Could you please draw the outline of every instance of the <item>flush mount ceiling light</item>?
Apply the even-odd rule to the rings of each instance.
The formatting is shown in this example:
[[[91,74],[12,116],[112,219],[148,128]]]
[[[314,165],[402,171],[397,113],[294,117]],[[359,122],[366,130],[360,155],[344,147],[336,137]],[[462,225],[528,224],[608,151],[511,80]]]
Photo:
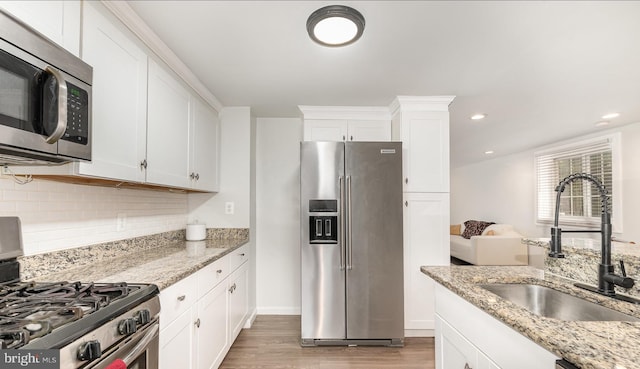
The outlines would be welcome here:
[[[319,9],[313,12],[309,17],[307,21],[307,31],[312,40],[321,45],[331,47],[336,47],[348,45],[358,40],[362,35],[365,25],[365,20],[361,13],[350,7],[339,5],[331,5]]]
[[[485,118],[486,116],[486,114],[476,114],[472,116],[471,115],[470,119],[475,120],[480,120]]]

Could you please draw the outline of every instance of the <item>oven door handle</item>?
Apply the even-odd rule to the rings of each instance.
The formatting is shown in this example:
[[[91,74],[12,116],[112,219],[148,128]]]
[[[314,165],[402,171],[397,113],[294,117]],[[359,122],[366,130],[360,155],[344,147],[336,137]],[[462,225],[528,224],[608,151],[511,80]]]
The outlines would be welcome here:
[[[146,350],[149,343],[157,334],[159,330],[159,324],[155,323],[149,330],[140,340],[130,352],[122,358],[127,366],[132,363],[134,359],[138,357],[140,354]]]

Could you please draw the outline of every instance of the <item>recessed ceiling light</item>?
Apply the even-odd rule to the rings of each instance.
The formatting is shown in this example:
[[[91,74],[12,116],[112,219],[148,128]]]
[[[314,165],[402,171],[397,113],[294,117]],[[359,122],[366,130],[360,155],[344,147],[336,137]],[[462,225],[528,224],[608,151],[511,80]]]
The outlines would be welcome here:
[[[472,118],[470,119],[475,120],[479,120],[483,119],[488,115],[484,114],[476,114],[470,117]]]
[[[490,155],[494,153],[494,152],[493,150],[489,150],[484,152],[486,155]]]
[[[613,113],[609,113],[602,116],[601,118],[604,119],[610,119],[618,117],[620,114],[621,113],[614,112]]]
[[[596,123],[595,122],[595,126],[601,127],[602,126],[606,126],[610,124],[610,122],[608,121],[601,121]]]
[[[312,40],[323,46],[336,47],[348,45],[356,41],[362,36],[365,25],[365,20],[361,13],[351,7],[340,5],[332,5],[318,9],[310,15],[307,21],[307,31]]]

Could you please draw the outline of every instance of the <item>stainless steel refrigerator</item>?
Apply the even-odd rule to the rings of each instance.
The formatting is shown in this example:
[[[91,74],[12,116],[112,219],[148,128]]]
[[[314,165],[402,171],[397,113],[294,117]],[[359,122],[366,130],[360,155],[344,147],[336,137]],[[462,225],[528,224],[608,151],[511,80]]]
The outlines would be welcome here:
[[[402,189],[402,148],[400,142],[301,142],[301,342],[303,346],[322,345],[381,345],[402,346],[404,341]]]

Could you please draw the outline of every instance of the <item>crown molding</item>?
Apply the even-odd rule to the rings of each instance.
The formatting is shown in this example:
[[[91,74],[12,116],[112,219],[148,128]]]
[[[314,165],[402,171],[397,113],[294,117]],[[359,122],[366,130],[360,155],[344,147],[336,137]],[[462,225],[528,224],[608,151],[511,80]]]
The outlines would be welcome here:
[[[454,100],[455,96],[397,96],[392,102],[389,107],[389,110],[393,116],[399,112],[410,112],[433,111],[447,111],[450,104]]]
[[[302,112],[304,119],[319,119],[370,120],[391,120],[391,115],[388,107],[366,106],[315,106],[299,105],[298,108]]]
[[[107,0],[101,0],[101,3],[110,11],[128,28],[159,58],[165,63],[189,86],[203,99],[208,103],[219,113],[224,106],[193,73],[182,61],[149,27],[125,1]]]

